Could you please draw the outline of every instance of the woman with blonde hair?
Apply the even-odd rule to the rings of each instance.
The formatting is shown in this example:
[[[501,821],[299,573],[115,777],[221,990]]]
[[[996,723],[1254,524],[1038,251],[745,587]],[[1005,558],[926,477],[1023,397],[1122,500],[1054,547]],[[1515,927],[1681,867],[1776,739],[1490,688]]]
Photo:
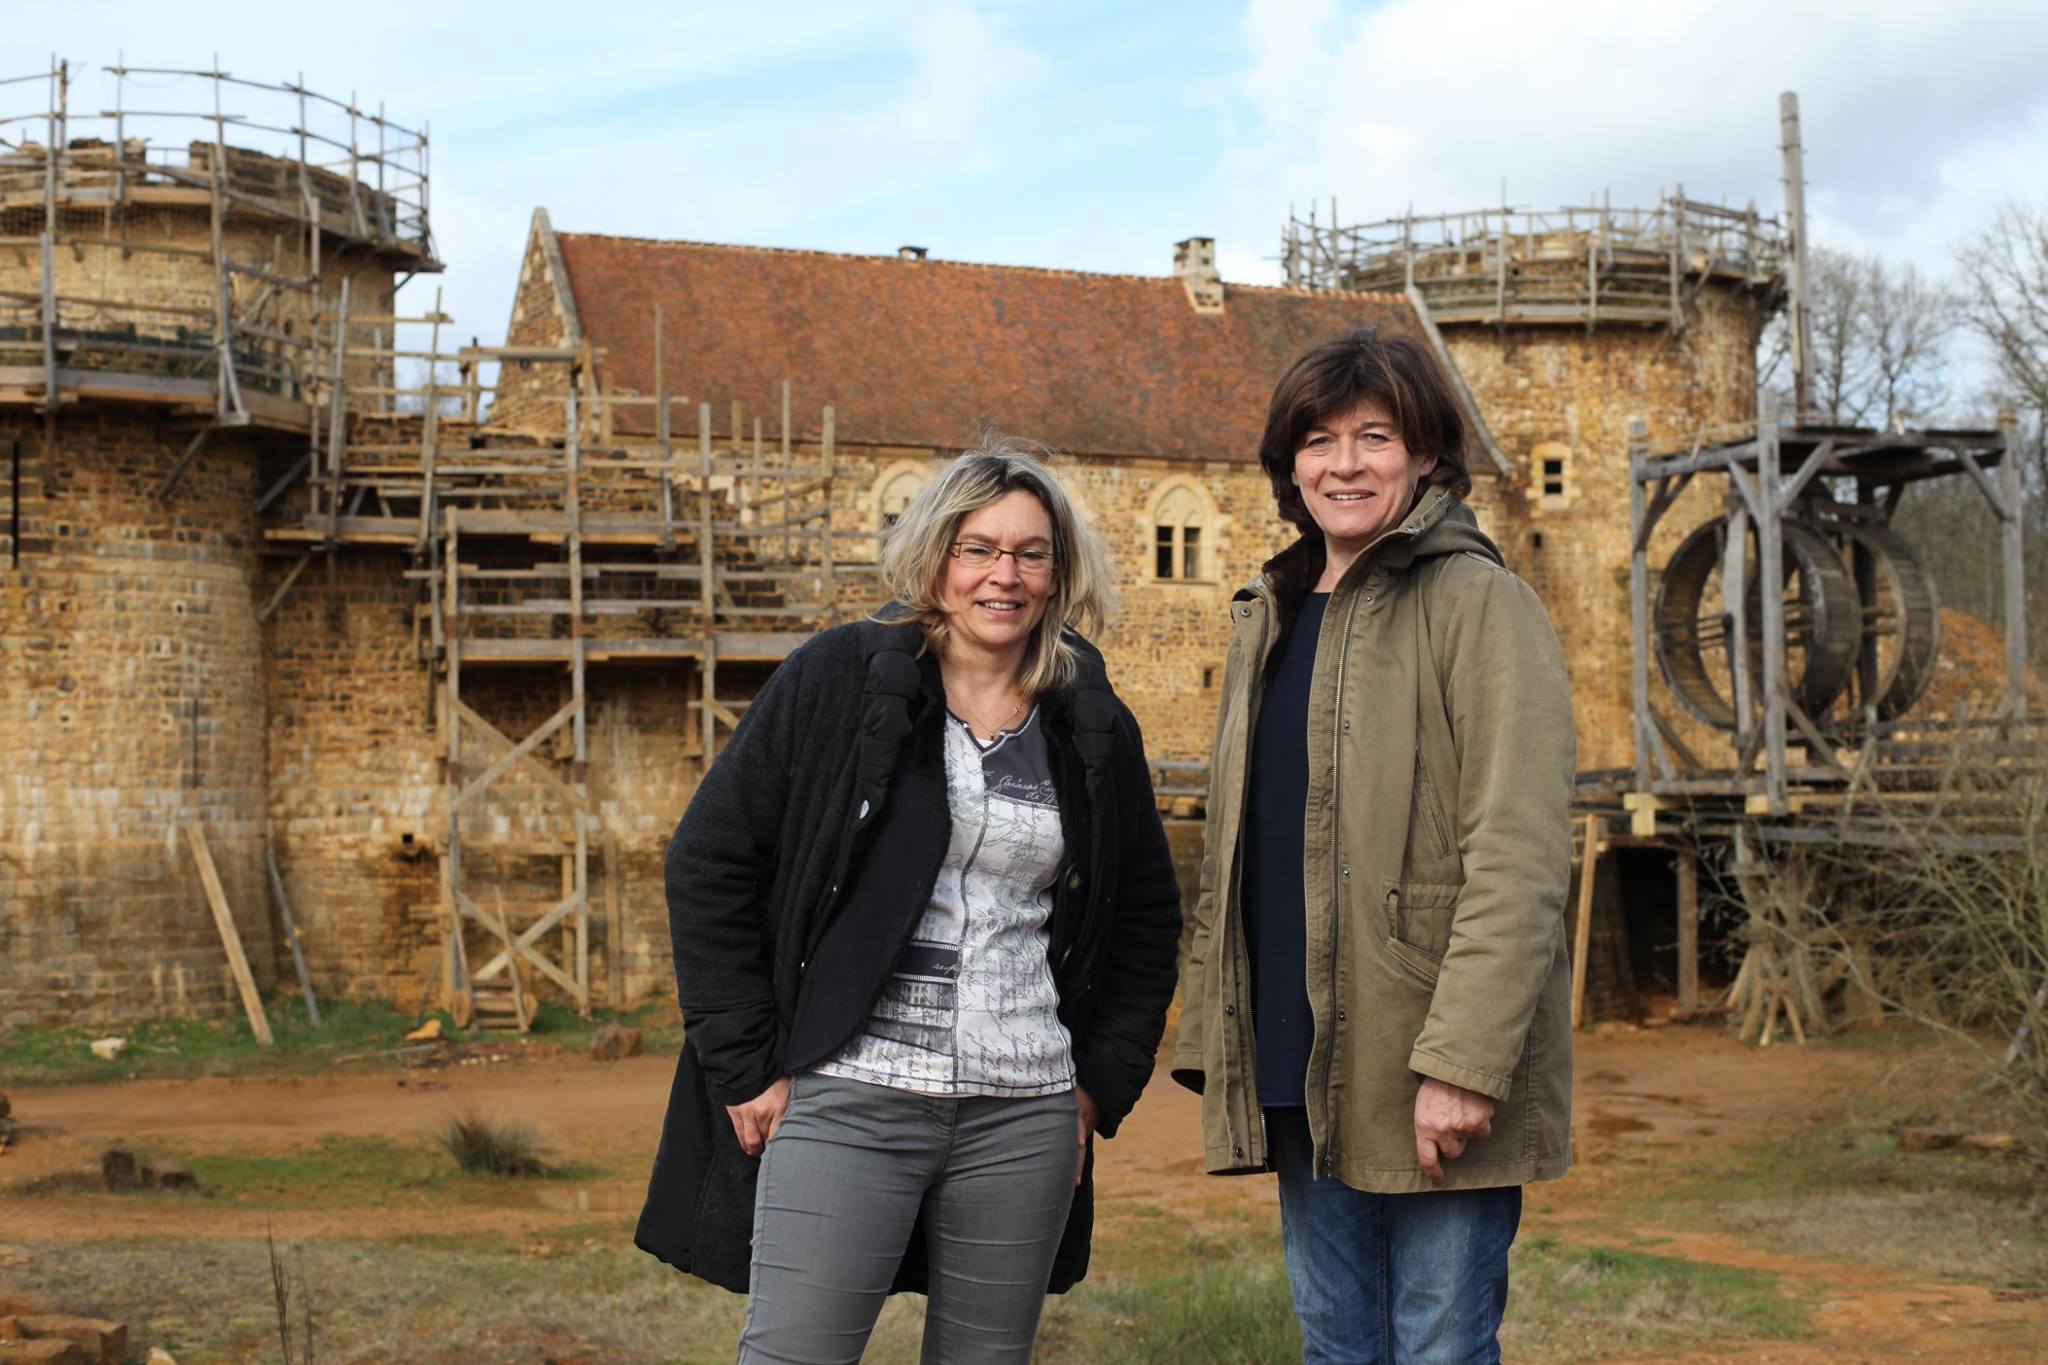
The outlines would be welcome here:
[[[891,602],[871,620],[826,631],[793,652],[770,679],[692,800],[667,853],[666,884],[686,1038],[637,1244],[678,1268],[751,1295],[741,1361],[857,1361],[888,1292],[928,1293],[925,1361],[1028,1361],[1045,1293],[1066,1290],[1085,1273],[1092,1219],[1090,1134],[1113,1135],[1149,1077],[1175,978],[1179,899],[1136,722],[1109,688],[1099,655],[1083,636],[1115,602],[1104,553],[1055,477],[1018,444],[992,440],[952,461],[886,531],[880,565]]]

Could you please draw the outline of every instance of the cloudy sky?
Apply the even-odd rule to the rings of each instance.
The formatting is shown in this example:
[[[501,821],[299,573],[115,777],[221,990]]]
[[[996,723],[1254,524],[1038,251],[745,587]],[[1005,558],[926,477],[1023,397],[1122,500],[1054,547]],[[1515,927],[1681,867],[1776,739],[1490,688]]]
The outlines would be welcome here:
[[[1691,197],[1780,208],[1777,92],[1801,93],[1815,241],[1885,254],[1935,272],[2004,198],[2048,197],[2048,5],[2035,0],[1696,1],[1272,0],[1109,5],[1068,0],[933,4],[899,0],[726,4],[356,3],[342,9],[220,3],[201,7],[77,0],[9,10],[3,76],[34,71],[53,53],[80,67],[74,108],[111,102],[105,64],[207,67],[265,80],[294,79],[431,127],[433,223],[448,273],[412,285],[407,303],[424,309],[439,285],[464,334],[501,338],[528,215],[542,204],[560,229],[875,253],[913,242],[951,259],[1164,274],[1177,238],[1216,236],[1226,279],[1269,282],[1288,206],[1335,198],[1345,220],[1496,205],[1645,204],[1679,183]],[[4,86],[13,113],[40,106],[33,86]]]

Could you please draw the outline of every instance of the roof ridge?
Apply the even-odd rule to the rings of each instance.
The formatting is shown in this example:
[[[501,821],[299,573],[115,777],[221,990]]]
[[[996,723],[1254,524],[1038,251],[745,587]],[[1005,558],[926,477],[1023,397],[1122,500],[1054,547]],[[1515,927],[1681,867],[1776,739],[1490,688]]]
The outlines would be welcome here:
[[[586,239],[664,248],[851,261],[894,262],[954,270],[998,272],[1045,276],[1126,281],[1157,284],[1179,282],[1173,274],[1153,275],[973,261],[930,257],[907,258],[891,253],[867,253],[715,242],[692,239],[668,239],[618,234],[557,231],[557,239]],[[1225,281],[1226,288],[1307,296],[1352,298],[1408,304],[1406,295],[1387,292],[1340,290],[1313,290],[1303,287]]]

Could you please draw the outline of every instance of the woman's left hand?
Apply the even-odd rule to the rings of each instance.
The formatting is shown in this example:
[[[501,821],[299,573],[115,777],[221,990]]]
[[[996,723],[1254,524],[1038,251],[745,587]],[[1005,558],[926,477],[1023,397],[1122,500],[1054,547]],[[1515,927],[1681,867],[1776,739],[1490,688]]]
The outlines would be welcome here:
[[[1098,1107],[1085,1088],[1076,1083],[1075,1090],[1077,1109],[1077,1162],[1074,1182],[1076,1187],[1080,1185],[1083,1177],[1089,1140],[1099,1118]]]

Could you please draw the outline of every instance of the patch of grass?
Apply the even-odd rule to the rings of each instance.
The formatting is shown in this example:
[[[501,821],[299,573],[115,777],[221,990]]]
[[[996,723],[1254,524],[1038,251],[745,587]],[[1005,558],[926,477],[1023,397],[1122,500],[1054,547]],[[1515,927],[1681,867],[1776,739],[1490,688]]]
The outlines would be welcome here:
[[[0,1087],[73,1084],[130,1079],[317,1072],[345,1060],[368,1068],[398,1064],[389,1051],[405,1046],[404,1035],[422,1021],[383,1001],[323,1000],[321,1028],[313,1029],[300,996],[279,994],[264,1002],[276,1046],[258,1046],[245,1017],[238,1013],[205,1020],[166,1019],[141,1021],[117,1028],[0,1029]],[[586,1048],[597,1029],[610,1022],[642,1027],[637,1021],[661,1016],[666,1006],[654,1000],[625,1011],[601,1010],[584,1020],[569,1006],[550,1001],[541,1003],[534,1035],[571,1051]],[[645,1049],[655,1053],[679,1051],[683,1036],[680,1023],[645,1029]],[[102,1036],[125,1036],[129,1047],[112,1063],[93,1057],[88,1043]],[[440,1019],[443,1038],[455,1042],[475,1041],[480,1035],[455,1028],[452,1016],[440,1011],[426,1017]]]
[[[1501,1339],[1505,1358],[1585,1359],[1618,1352],[1649,1354],[1744,1340],[1793,1338],[1807,1331],[1806,1308],[1777,1292],[1777,1280],[1768,1274],[1634,1251],[1597,1247],[1575,1248],[1549,1237],[1532,1237],[1518,1243],[1511,1256],[1510,1301]]]
[[[478,1234],[465,1246],[429,1251],[383,1243],[319,1242],[280,1248],[302,1282],[321,1361],[453,1365],[559,1356],[601,1360],[610,1365],[701,1365],[732,1361],[746,1300],[687,1278],[627,1246],[623,1235],[536,1258],[503,1250],[503,1239]],[[118,1241],[30,1247],[31,1261],[13,1277],[63,1311],[90,1312],[128,1322],[135,1359],[161,1344],[182,1360],[276,1360],[278,1345],[267,1245],[261,1235],[246,1239],[124,1238]]]
[[[1721,1232],[1796,1255],[1877,1265],[1912,1276],[2028,1288],[2048,1286],[2048,1205],[2038,1165],[2024,1157],[1980,1157],[1958,1152],[1900,1153],[1892,1124],[1867,1113],[1808,1124],[1780,1141],[1706,1152],[1681,1180],[1632,1213],[1672,1225]]]
[[[258,1202],[314,1204],[348,1201],[381,1202],[381,1197],[424,1184],[442,1169],[431,1152],[423,1148],[381,1137],[328,1135],[311,1145],[280,1153],[254,1154],[227,1153],[193,1154],[187,1161],[203,1187],[218,1197]]]
[[[1137,1285],[1083,1284],[1063,1300],[1052,1300],[1043,1321],[1036,1358],[1044,1362],[1171,1361],[1199,1365],[1277,1365],[1301,1360],[1302,1344],[1281,1257],[1246,1257],[1206,1246],[1191,1249],[1187,1270],[1178,1275]]]
[[[547,1151],[534,1130],[520,1123],[489,1119],[474,1112],[449,1117],[436,1140],[465,1173],[498,1177],[546,1176],[552,1173]]]

